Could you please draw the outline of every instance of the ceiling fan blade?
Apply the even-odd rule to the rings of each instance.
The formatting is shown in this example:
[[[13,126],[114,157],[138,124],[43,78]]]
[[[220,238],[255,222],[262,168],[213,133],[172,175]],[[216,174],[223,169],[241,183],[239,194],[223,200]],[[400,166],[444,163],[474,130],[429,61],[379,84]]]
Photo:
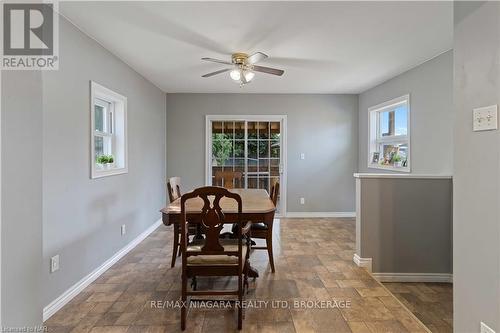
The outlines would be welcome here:
[[[258,72],[280,76],[284,74],[284,72],[283,70],[267,67],[254,65],[253,67],[252,65],[252,70]]]
[[[212,58],[205,57],[203,58],[202,59],[202,60],[207,61],[218,63],[230,65],[234,64],[231,62],[226,61]]]
[[[254,64],[267,58],[269,57],[265,54],[261,52],[257,52],[251,55],[247,58],[247,63],[252,64]]]
[[[220,70],[202,75],[202,77],[209,77],[213,76],[226,72],[230,71],[230,69],[223,69],[221,70]]]

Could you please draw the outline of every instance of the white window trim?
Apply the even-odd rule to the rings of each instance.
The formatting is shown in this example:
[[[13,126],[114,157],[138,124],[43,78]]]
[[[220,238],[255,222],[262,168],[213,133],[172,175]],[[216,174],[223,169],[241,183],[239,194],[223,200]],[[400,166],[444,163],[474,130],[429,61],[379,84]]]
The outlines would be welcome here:
[[[127,98],[93,81],[90,81],[90,115],[91,119],[90,126],[90,155],[89,153],[90,161],[91,179],[99,178],[116,175],[128,173],[128,155],[127,112]],[[124,126],[123,133],[124,146],[123,149],[123,167],[118,167],[106,170],[101,170],[96,167],[94,148],[95,150],[94,140],[95,134],[94,125],[95,121],[94,108],[94,99],[97,98],[109,101],[117,101],[123,104],[123,118],[124,116],[123,125]],[[114,124],[113,131],[116,129],[116,124]],[[116,121],[116,113],[114,117],[113,121]],[[104,135],[106,133],[99,133]]]
[[[379,169],[400,172],[410,173],[412,165],[411,158],[412,151],[411,150],[411,110],[410,95],[408,94],[402,96],[377,105],[373,106],[368,109],[368,150],[367,167],[371,169]],[[385,109],[393,107],[403,103],[407,103],[407,135],[394,136],[378,139],[379,128],[378,113],[379,112]],[[394,142],[397,141],[403,141],[407,142],[408,146],[407,167],[399,167],[376,164],[372,164],[372,155],[376,145],[382,142]],[[373,117],[373,112],[377,112],[377,117]],[[375,135],[373,135],[373,131],[375,131]]]
[[[205,150],[205,185],[209,187],[212,177],[212,169],[209,167],[212,155],[212,136],[210,135],[211,131],[211,125],[212,121],[262,121],[281,122],[282,126],[281,130],[282,142],[281,150],[282,158],[282,177],[280,185],[280,214],[275,217],[282,217],[286,216],[287,208],[287,115],[206,115],[205,141],[206,145]]]

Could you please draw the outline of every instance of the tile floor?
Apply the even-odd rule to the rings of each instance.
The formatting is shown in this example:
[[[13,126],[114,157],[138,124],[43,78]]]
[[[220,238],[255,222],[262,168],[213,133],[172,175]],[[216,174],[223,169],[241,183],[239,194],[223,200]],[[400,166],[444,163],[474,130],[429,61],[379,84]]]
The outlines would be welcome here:
[[[243,332],[428,332],[427,328],[383,286],[375,280],[364,270],[356,266],[352,260],[355,244],[355,223],[353,219],[283,219],[274,225],[276,274],[270,273],[266,251],[253,251],[250,262],[259,270],[260,277],[250,283],[247,300],[262,301],[288,301],[290,306],[283,308],[247,308],[243,325]],[[174,268],[170,268],[170,261],[172,238],[172,227],[160,226],[157,230],[64,307],[45,322],[50,332],[180,332],[180,309],[155,307],[152,302],[171,300],[177,300],[180,296],[180,260]],[[237,332],[236,311],[232,309],[190,309],[186,332]],[[340,308],[294,308],[294,301],[313,300],[336,301]],[[199,279],[199,288],[210,285],[220,287],[235,283],[227,279]]]
[[[383,283],[387,288],[434,333],[442,333],[453,332],[453,288],[452,284],[446,283]]]

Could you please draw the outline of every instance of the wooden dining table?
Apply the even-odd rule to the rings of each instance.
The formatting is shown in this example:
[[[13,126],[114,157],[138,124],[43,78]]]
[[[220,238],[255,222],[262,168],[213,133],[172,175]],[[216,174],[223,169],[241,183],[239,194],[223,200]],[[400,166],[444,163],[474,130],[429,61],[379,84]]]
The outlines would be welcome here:
[[[264,222],[272,222],[276,208],[269,196],[268,192],[264,189],[230,189],[229,191],[239,194],[242,200],[242,220],[254,223]],[[167,206],[161,209],[163,223],[168,226],[173,225],[179,227],[181,219],[181,200],[178,198]],[[200,223],[200,218],[201,210],[203,206],[203,202],[201,198],[195,198],[186,201],[186,219],[191,223]],[[225,215],[225,218],[228,223],[237,222],[238,215],[237,212],[237,204],[235,200],[227,198],[221,198],[220,205]],[[249,277],[258,277],[258,271],[252,267],[250,267]]]

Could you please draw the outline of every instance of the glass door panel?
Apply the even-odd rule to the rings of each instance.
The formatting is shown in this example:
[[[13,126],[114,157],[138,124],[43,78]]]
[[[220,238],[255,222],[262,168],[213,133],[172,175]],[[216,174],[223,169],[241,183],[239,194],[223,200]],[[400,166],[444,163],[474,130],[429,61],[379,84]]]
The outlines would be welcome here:
[[[264,189],[269,192],[272,186],[280,181],[282,173],[282,150],[281,121],[238,121],[224,120],[224,121],[211,121],[211,135],[212,141],[211,148],[212,154],[211,165],[212,185],[225,186],[224,181],[215,178],[217,172],[229,172],[242,173],[241,181],[234,180],[233,188],[255,188]],[[278,200],[278,214],[280,204]]]
[[[237,178],[234,183],[234,188],[245,188],[246,181],[245,164],[245,148],[246,150],[245,129],[246,125],[244,121],[236,121],[233,123],[234,135],[234,148],[233,171],[242,176]]]
[[[247,188],[259,188],[259,157],[260,153],[259,136],[259,122],[249,121],[247,124],[247,131],[248,135],[247,146],[247,166],[248,164],[247,172],[249,179],[247,186]]]
[[[258,125],[258,138],[261,139],[265,140],[269,139],[269,122],[259,122]]]
[[[270,138],[273,140],[278,140],[279,142],[281,135],[281,126],[280,122],[271,122],[270,125]]]
[[[270,192],[271,187],[271,183],[270,179],[272,170],[279,180],[280,150],[280,139],[279,134],[280,126],[280,122],[268,122],[260,121],[258,122],[247,122],[248,129],[247,154],[248,176],[254,178],[248,184],[248,188],[260,188]],[[273,161],[274,167],[270,166]]]
[[[211,126],[212,134],[212,158],[211,163],[212,185],[221,185],[216,183],[215,176],[216,172],[223,171],[223,165],[225,161],[224,155],[229,155],[228,150],[231,149],[229,145],[226,141],[224,137],[224,122],[213,121]]]

